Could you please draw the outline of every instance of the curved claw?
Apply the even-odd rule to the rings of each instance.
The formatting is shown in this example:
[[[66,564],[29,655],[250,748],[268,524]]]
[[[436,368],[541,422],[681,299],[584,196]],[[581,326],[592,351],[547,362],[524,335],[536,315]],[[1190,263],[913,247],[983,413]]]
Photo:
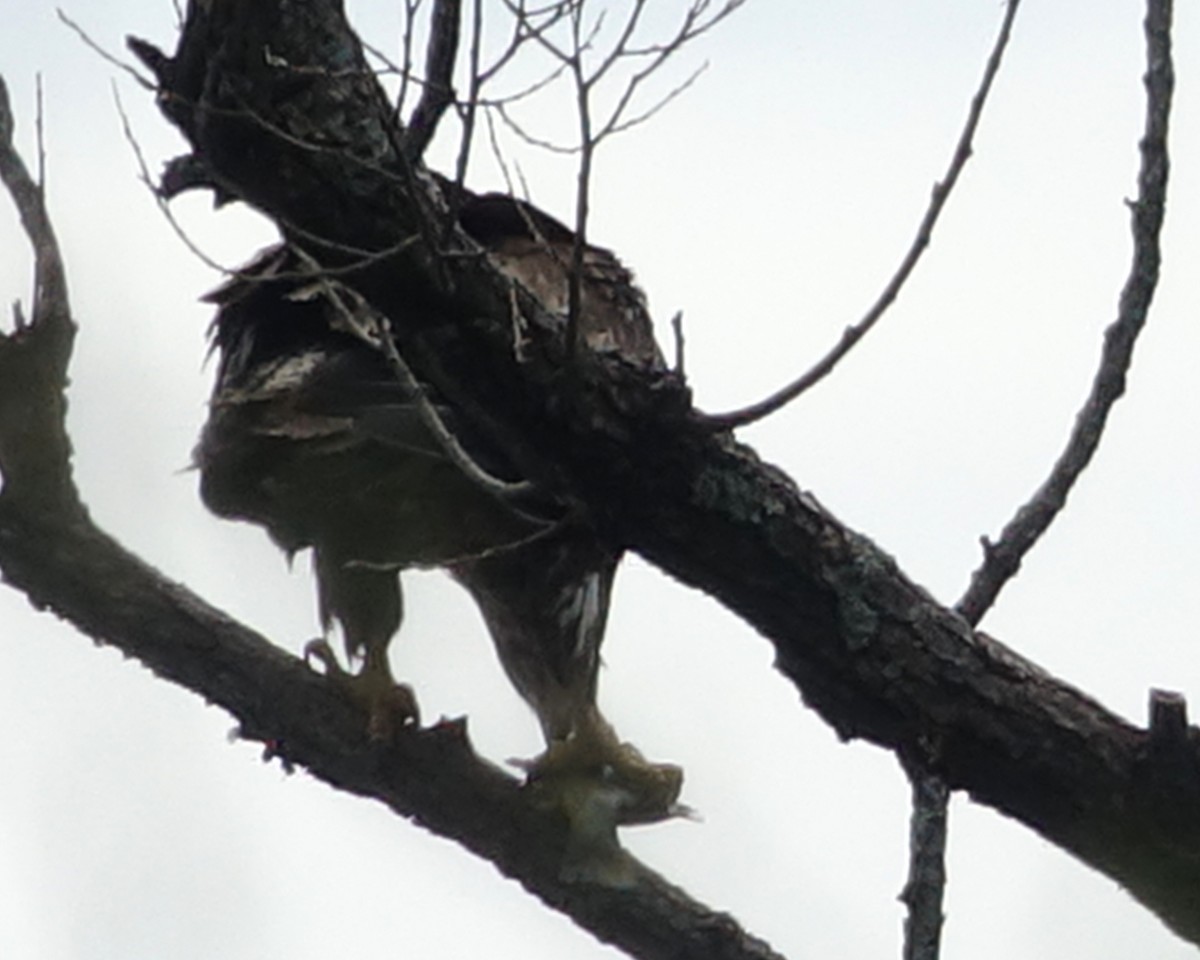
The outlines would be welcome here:
[[[419,710],[414,692],[410,686],[395,682],[384,661],[382,666],[370,660],[357,675],[342,667],[328,642],[322,638],[316,638],[306,643],[303,652],[304,662],[320,661],[325,675],[340,686],[368,712],[367,735],[374,741],[387,741],[402,727],[419,723]]]
[[[328,642],[323,638],[318,637],[307,642],[302,651],[303,660],[311,667],[311,660],[318,660],[324,668],[325,675],[331,677],[347,677],[351,675],[342,667]]]

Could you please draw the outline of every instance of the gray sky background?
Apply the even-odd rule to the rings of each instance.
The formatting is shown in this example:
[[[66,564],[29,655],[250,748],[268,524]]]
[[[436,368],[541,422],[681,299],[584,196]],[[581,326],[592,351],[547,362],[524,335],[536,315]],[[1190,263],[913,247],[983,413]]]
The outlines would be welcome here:
[[[254,745],[227,742],[231,719],[0,590],[0,956],[41,960],[319,958],[342,956],[584,958],[617,956],[471,856],[369,804],[260,762]],[[1027,3],[967,171],[922,266],[885,322],[829,383],[743,436],[841,517],[893,553],[911,577],[952,603],[978,560],[978,536],[994,532],[1046,473],[1084,395],[1129,262],[1128,216],[1142,116],[1140,4]],[[897,264],[949,156],[1002,12],[999,2],[940,0],[768,3],[758,0],[687,56],[712,66],[682,100],[599,153],[592,234],[637,270],[669,346],[668,317],[684,310],[688,367],[702,408],[718,411],[755,399],[807,366],[868,306]],[[6,3],[0,51],[28,159],[33,159],[34,73],[43,73],[49,193],[80,326],[70,400],[78,482],[98,522],[153,564],[295,652],[317,629],[307,561],[291,572],[261,532],[207,516],[187,466],[212,377],[202,363],[208,312],[196,298],[220,280],[177,240],[139,179],[112,100],[114,80],[153,169],[183,147],[141,90],[83,46],[43,4]],[[907,787],[891,755],[861,744],[842,745],[771,668],[770,646],[727,612],[633,558],[620,574],[601,696],[618,729],[651,756],[685,765],[685,798],[705,818],[628,832],[628,844],[652,865],[793,957],[898,958],[907,832]],[[991,633],[1139,724],[1151,685],[1199,696],[1200,542],[1199,272],[1200,158],[1197,9],[1179,4],[1176,37],[1179,71],[1164,278],[1131,380],[1097,459],[1063,516],[984,624]],[[1185,958],[1195,955],[1113,884],[989,809],[954,800],[945,957]],[[506,686],[470,601],[440,574],[408,577],[409,616],[392,661],[416,685],[427,717],[467,714],[479,749],[496,759],[533,754],[540,746],[533,719]],[[204,195],[173,204],[190,237],[214,260],[233,267],[273,238],[270,228],[247,211],[212,212]],[[169,0],[74,0],[65,9],[111,51],[133,32],[171,49],[174,17]],[[514,149],[537,203],[569,219],[573,170],[569,160]],[[10,204],[0,202],[0,295],[28,297],[29,256]],[[351,6],[373,43],[396,50],[398,4]],[[566,105],[550,99],[535,119],[546,132],[568,128]],[[481,162],[471,185],[497,187],[497,173]]]

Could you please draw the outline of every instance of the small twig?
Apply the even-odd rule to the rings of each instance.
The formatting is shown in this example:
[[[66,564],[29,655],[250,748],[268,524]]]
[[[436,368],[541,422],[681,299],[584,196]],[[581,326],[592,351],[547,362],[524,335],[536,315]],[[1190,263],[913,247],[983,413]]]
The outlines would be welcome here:
[[[521,48],[540,31],[548,28],[567,15],[567,5],[559,4],[533,11],[527,10],[523,3],[516,7],[507,2],[512,18],[512,30],[506,45],[488,66],[483,66],[484,21],[482,0],[472,0],[472,36],[468,60],[468,80],[466,98],[457,104],[462,127],[462,134],[456,159],[454,181],[457,187],[450,198],[451,215],[447,218],[446,233],[452,229],[464,191],[479,111],[482,107],[488,127],[490,144],[511,193],[513,193],[511,177],[500,150],[492,117],[488,111],[533,95],[555,80],[564,68],[560,66],[514,93],[503,97],[485,99],[482,94],[485,85],[493,81],[513,59]],[[535,20],[543,17],[545,21],[534,26]]]
[[[584,73],[583,63],[584,43],[580,32],[582,3],[573,9],[572,23],[573,55],[568,64],[575,83],[577,120],[579,127],[580,158],[577,171],[574,233],[568,282],[567,336],[568,362],[572,371],[577,367],[583,347],[581,325],[584,254],[586,250],[591,188],[591,175],[597,142],[593,137],[590,97],[592,82]],[[635,6],[627,24],[627,36],[633,31],[642,8],[643,0],[635,0]]]
[[[559,3],[535,10],[529,10],[520,5],[504,2],[512,16],[513,28],[507,45],[496,57],[488,67],[478,70],[479,88],[495,79],[513,60],[526,43],[532,40],[540,41],[547,31],[569,15],[571,7],[570,3]],[[533,81],[530,86],[543,86],[545,81]]]
[[[403,83],[423,84],[423,79],[414,73],[411,67],[411,62],[406,60],[404,65],[399,64],[380,48],[374,45],[364,38],[359,38],[364,50],[380,62],[383,66],[373,71],[378,76],[395,75],[401,78]],[[394,119],[399,117],[399,112],[394,106],[392,113]],[[397,106],[401,105],[398,98]]]
[[[37,177],[36,182],[39,193],[44,203],[46,182],[46,162],[44,128],[44,109],[42,76],[40,72],[36,76],[36,103],[35,118],[37,165]]]
[[[430,36],[426,49],[425,83],[419,100],[408,122],[404,138],[405,153],[410,163],[419,159],[432,139],[442,116],[454,100],[453,77],[460,36],[461,0],[434,0],[430,21]]]
[[[616,135],[625,132],[655,117],[677,98],[690,89],[693,85],[708,68],[707,60],[699,66],[686,78],[649,106],[627,119],[620,119],[616,111],[602,132],[603,136]]]
[[[943,921],[943,894],[946,880],[945,859],[949,790],[944,780],[921,765],[904,763],[912,790],[912,812],[910,820],[910,854],[908,879],[899,899],[906,905],[903,959],[908,960],[937,960],[940,950],[940,938]]]
[[[194,242],[175,218],[166,199],[159,190],[149,170],[148,165],[140,145],[132,130],[129,118],[123,106],[119,91],[114,81],[112,88],[114,102],[121,122],[123,134],[133,153],[139,169],[139,179],[147,187],[164,217],[176,235],[192,254],[207,266],[223,275],[232,276],[235,271],[216,262]]]
[[[61,22],[76,33],[83,43],[91,49],[107,62],[130,75],[133,79],[145,89],[151,91],[157,90],[157,85],[138,72],[133,66],[117,58],[102,47],[95,41],[75,22],[60,8],[56,8],[57,15]]]
[[[394,119],[399,120],[402,116],[409,83],[414,79],[412,75],[414,29],[417,13],[422,0],[404,0],[405,18],[401,41],[403,68],[397,67],[378,51],[367,47],[400,75],[400,85],[393,112]]]
[[[498,139],[496,127],[491,111],[484,111],[484,117],[488,129],[489,147],[506,186],[506,191],[511,195],[516,195],[515,187],[512,175]],[[522,182],[525,179],[521,175]],[[520,175],[518,164],[518,175]]]
[[[498,102],[495,106],[495,111],[516,136],[529,145],[554,153],[565,155],[572,155],[580,152],[581,148],[578,144],[562,144],[534,135],[517,122],[508,110],[506,104]]]
[[[847,328],[838,343],[810,369],[797,379],[759,402],[728,413],[708,416],[706,420],[713,430],[727,430],[747,425],[768,416],[794,400],[828,375],[861,339],[876,325],[899,294],[930,242],[933,230],[962,170],[972,153],[972,143],[988,95],[1000,66],[1020,0],[1009,0],[1007,12],[987,63],[982,81],[972,100],[967,119],[944,178],[934,186],[931,199],[913,240],[900,265],[875,302],[859,322]]]
[[[1158,280],[1161,255],[1159,239],[1164,216],[1169,167],[1167,137],[1174,78],[1171,50],[1172,0],[1149,0],[1145,25],[1148,67],[1144,78],[1147,94],[1145,134],[1140,142],[1139,196],[1131,206],[1134,247],[1132,264],[1120,296],[1117,319],[1105,331],[1101,360],[1088,397],[1078,414],[1066,446],[1044,483],[1010,520],[995,543],[984,540],[984,561],[974,574],[957,608],[970,622],[977,623],[1004,586],[1019,570],[1022,560],[1058,515],[1075,483],[1090,462],[1100,442],[1112,406],[1124,391],[1136,341],[1145,323]]]
[[[32,178],[16,150],[14,142],[15,123],[6,84],[0,76],[0,178],[17,208],[22,225],[34,250],[35,260],[35,279],[33,304],[29,326],[35,327],[60,313],[70,320],[64,268],[56,237],[47,212],[40,184]]]
[[[629,120],[623,118],[641,84],[661,68],[664,63],[684,46],[712,29],[742,6],[745,0],[729,0],[715,13],[705,19],[704,15],[709,5],[708,0],[698,0],[687,12],[676,34],[665,43],[652,45],[641,49],[629,46],[632,35],[625,37],[616,52],[623,58],[649,57],[649,62],[631,76],[599,135],[600,139],[622,132],[654,115],[690,86],[706,68],[704,64],[687,79],[648,108]]]
[[[685,379],[685,341],[683,323],[683,313],[680,309],[673,315],[671,322],[674,344],[674,373],[681,379]]]
[[[674,34],[664,43],[635,46],[634,41],[648,6],[647,0],[632,0],[607,49],[598,49],[608,11],[603,10],[588,22],[586,3],[570,2],[543,8],[556,14],[545,23],[535,23],[533,14],[515,0],[502,0],[518,26],[571,76],[575,97],[577,142],[565,146],[527,132],[510,113],[504,101],[489,104],[517,137],[534,146],[557,153],[578,155],[573,241],[568,274],[567,311],[567,338],[572,367],[582,345],[580,335],[584,263],[587,244],[592,174],[596,151],[606,139],[645,121],[689,88],[703,70],[703,66],[649,107],[634,116],[625,115],[642,83],[686,44],[707,32],[744,4],[744,0],[726,0],[714,9],[710,0],[693,0]],[[650,61],[629,76],[613,107],[603,117],[596,113],[592,95],[618,64],[633,58],[646,58]],[[550,30],[565,13],[568,30],[565,44],[550,36]]]
[[[478,104],[478,95],[481,84],[480,69],[483,25],[482,0],[472,0],[472,38],[468,58],[469,79],[467,101],[459,113],[462,125],[462,135],[456,157],[454,180],[455,188],[448,198],[449,214],[446,219],[440,246],[444,246],[458,219],[459,210],[465,193],[464,188],[474,136]]]
[[[476,100],[477,106],[486,107],[495,107],[501,105],[510,105],[526,99],[540,92],[562,76],[566,69],[565,65],[559,64],[542,77],[531,81],[524,86],[512,92],[492,97],[478,96]]]
[[[359,318],[369,307],[354,290],[344,287],[335,287],[327,272],[314,257],[294,243],[290,245],[303,263],[311,269],[310,278],[317,280],[324,294],[339,314],[349,330],[382,353],[391,366],[402,388],[411,399],[424,426],[428,429],[451,462],[469,479],[487,493],[505,502],[526,496],[535,490],[530,481],[511,482],[502,480],[483,469],[463,447],[429,398],[426,390],[397,349],[386,317],[380,317],[377,330],[364,326]],[[359,310],[346,303],[343,296],[353,299]],[[521,513],[533,522],[540,522]]]

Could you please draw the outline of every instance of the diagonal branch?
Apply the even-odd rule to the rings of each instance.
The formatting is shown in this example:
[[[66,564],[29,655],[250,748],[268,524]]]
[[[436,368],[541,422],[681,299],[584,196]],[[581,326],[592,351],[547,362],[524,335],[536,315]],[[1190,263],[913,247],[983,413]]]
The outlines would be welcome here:
[[[804,374],[761,401],[731,412],[708,416],[708,422],[713,430],[725,430],[748,425],[778,411],[825,378],[880,320],[898,296],[931,241],[933,231],[949,197],[973,151],[973,141],[987,98],[999,69],[1009,38],[1020,0],[1008,0],[1008,7],[978,89],[973,97],[966,121],[944,178],[934,185],[931,199],[913,240],[900,265],[874,303],[859,321],[846,329],[837,344]]]
[[[471,750],[464,722],[445,722],[380,744],[367,739],[365,719],[337,687],[293,657],[151,569],[88,522],[70,523],[30,516],[11,503],[0,503],[0,566],[7,581],[99,641],[115,645],[165,678],[228,710],[238,720],[241,737],[265,743],[267,755],[301,766],[331,786],[385,803],[398,814],[491,860],[501,871],[599,937],[639,957],[705,956],[730,960],[769,960],[779,955],[740,929],[734,921],[701,905],[641,865],[629,889],[563,882],[558,876],[566,838],[564,822],[530,803],[515,779],[480,758]]]

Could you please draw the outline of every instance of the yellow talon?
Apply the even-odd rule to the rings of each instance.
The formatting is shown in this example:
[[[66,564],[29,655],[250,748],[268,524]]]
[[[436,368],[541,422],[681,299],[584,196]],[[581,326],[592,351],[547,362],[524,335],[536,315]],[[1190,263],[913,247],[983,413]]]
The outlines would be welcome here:
[[[689,809],[677,802],[682,785],[683,770],[675,765],[650,763],[634,746],[619,741],[610,726],[598,717],[582,725],[571,738],[553,741],[543,755],[531,761],[513,761],[527,773],[527,788],[534,803],[560,811],[568,819],[569,833],[561,877],[568,881],[588,880],[613,887],[628,887],[636,881],[635,860],[621,848],[617,834],[617,826],[655,822],[691,813]]]
[[[412,687],[395,682],[385,658],[368,656],[360,672],[355,674],[342,667],[328,642],[322,638],[316,638],[306,643],[303,653],[305,662],[319,661],[324,669],[324,674],[340,686],[368,712],[367,732],[371,740],[380,741],[391,739],[398,729],[419,723],[419,709]]]

